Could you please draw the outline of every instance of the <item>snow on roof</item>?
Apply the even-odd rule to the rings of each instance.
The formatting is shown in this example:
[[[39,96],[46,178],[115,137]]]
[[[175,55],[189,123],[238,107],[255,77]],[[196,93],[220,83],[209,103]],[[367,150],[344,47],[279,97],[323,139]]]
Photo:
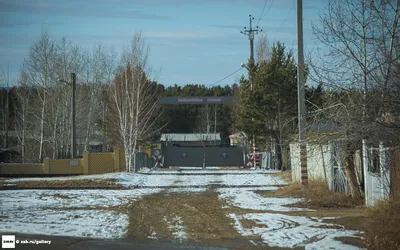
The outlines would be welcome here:
[[[197,141],[208,141],[221,140],[220,134],[218,133],[208,133],[210,134],[204,133],[182,134],[170,133],[168,134],[162,134],[161,137],[160,141],[176,141],[174,142],[182,141],[186,141],[190,142]]]

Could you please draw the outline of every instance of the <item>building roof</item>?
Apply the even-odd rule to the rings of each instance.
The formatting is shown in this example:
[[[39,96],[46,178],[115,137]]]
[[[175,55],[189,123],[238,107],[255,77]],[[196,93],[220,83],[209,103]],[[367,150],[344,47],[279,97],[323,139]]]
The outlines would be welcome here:
[[[166,134],[162,134],[161,137],[160,141],[167,141],[182,142],[207,141],[212,141],[216,140],[220,142],[221,138],[219,133],[208,133],[210,134],[202,133],[182,134],[173,133],[170,133]]]
[[[229,138],[245,138],[248,136],[243,132],[236,132],[238,133],[234,133],[230,135],[229,134]]]

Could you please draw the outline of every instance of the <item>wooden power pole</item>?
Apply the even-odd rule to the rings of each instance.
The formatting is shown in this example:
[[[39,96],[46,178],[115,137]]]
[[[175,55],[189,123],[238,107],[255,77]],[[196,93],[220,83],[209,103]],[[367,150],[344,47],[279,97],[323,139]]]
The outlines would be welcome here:
[[[249,37],[250,45],[250,61],[254,66],[254,35],[260,33],[258,32],[263,32],[261,31],[263,30],[258,28],[260,27],[256,26],[256,29],[253,29],[252,24],[252,22],[254,19],[255,18],[250,15],[249,14],[250,23],[250,27],[248,30],[247,27],[244,27],[244,30],[241,31],[241,33]]]
[[[298,64],[297,68],[298,76],[297,80],[298,82],[298,109],[299,131],[300,155],[301,178],[301,182],[304,186],[308,184],[307,156],[307,152],[306,133],[305,129],[306,127],[306,121],[305,112],[306,114],[305,105],[305,98],[304,65],[303,39],[303,27],[302,0],[297,0],[297,16],[298,54]]]
[[[257,25],[255,29],[253,29],[252,24],[253,19],[255,18],[250,15],[249,14],[250,27],[248,30],[245,26],[243,31],[240,32],[248,37],[250,42],[250,54],[249,67],[245,67],[248,69],[249,73],[249,77],[251,89],[252,92],[253,90],[253,73],[255,69],[254,52],[254,35],[257,34],[263,30],[258,27]],[[253,135],[253,146],[253,157],[254,167],[258,168],[260,167],[259,160],[258,155],[257,157],[258,152],[258,148],[256,144],[256,135]],[[252,118],[252,122],[254,122],[254,118]]]

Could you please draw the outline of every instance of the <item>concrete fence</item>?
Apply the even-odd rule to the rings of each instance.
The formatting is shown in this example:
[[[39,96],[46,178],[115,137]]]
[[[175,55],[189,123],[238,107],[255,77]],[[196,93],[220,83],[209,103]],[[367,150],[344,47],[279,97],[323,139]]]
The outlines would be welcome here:
[[[307,162],[308,176],[310,180],[324,180],[332,191],[348,193],[350,191],[344,169],[344,148],[342,147],[340,142],[332,141],[325,145],[315,144],[307,144]],[[300,161],[300,144],[290,144],[290,154],[292,170],[292,180],[296,182],[301,182]]]
[[[42,164],[16,163],[0,163],[0,176],[25,175],[58,175],[91,174],[98,174],[125,171],[125,160],[124,153],[115,147],[114,152],[96,153],[83,152],[83,158],[77,159],[44,159]]]
[[[385,147],[382,142],[374,147],[363,140],[363,146],[362,150],[356,150],[354,157],[354,166],[358,184],[364,192],[366,206],[373,206],[377,201],[386,199],[395,192],[400,193],[400,154],[399,149],[393,149]],[[308,175],[310,180],[317,179],[326,181],[331,191],[349,193],[350,189],[344,169],[345,150],[345,146],[344,142],[338,141],[332,141],[327,145],[319,145],[307,144],[307,153]],[[292,180],[295,182],[301,182],[300,167],[300,149],[299,144],[290,144],[290,154],[292,170]]]
[[[324,179],[329,184],[331,179],[333,178],[332,157],[330,151],[329,145],[313,145],[307,144],[307,157],[308,175],[310,179]],[[300,144],[296,143],[297,144],[290,144],[290,157],[292,173],[292,179],[295,183],[301,181],[300,156]]]
[[[364,176],[365,202],[366,206],[373,206],[377,201],[381,200],[385,200],[389,198],[391,191],[391,185],[390,170],[392,163],[396,164],[396,162],[391,163],[389,159],[390,155],[390,148],[384,147],[383,143],[380,143],[378,148],[368,144],[367,140],[363,140],[363,164]]]

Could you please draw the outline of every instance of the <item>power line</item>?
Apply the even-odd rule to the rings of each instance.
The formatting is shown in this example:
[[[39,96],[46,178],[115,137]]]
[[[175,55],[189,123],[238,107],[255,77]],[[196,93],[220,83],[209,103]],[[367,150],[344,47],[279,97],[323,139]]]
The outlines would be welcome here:
[[[293,9],[295,4],[295,0],[293,0],[291,8],[288,13],[286,17],[281,25],[275,32],[276,33],[281,29],[286,22]]]
[[[258,21],[260,21],[266,17],[266,16],[269,12],[274,2],[274,0],[272,0],[265,14],[261,17],[260,17]]]
[[[207,88],[208,88],[216,84],[217,84],[222,81],[228,78],[238,72],[243,69],[242,67],[237,70],[233,72],[227,76],[207,86]]]
[[[265,0],[263,8],[259,18],[257,24],[258,25],[260,21],[263,14],[264,14],[264,9],[265,11],[266,4],[268,0]]]

